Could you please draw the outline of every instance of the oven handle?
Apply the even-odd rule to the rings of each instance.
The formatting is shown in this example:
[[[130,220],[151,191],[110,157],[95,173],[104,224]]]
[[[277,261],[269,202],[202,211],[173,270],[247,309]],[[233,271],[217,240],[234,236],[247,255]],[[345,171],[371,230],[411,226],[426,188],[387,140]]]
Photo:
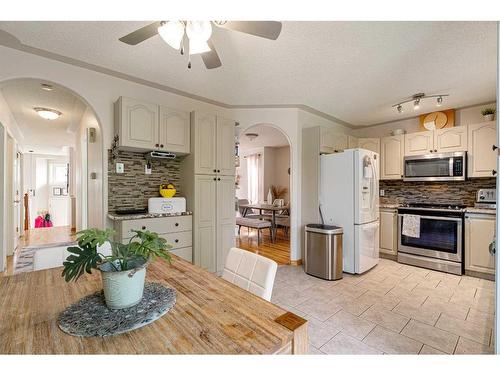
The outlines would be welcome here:
[[[451,221],[462,222],[462,218],[443,217],[441,216],[431,216],[413,215],[416,216],[420,216],[421,219],[429,219],[442,220]],[[399,215],[397,216],[402,218],[405,215],[403,214],[397,214]],[[410,215],[412,215],[411,213]]]

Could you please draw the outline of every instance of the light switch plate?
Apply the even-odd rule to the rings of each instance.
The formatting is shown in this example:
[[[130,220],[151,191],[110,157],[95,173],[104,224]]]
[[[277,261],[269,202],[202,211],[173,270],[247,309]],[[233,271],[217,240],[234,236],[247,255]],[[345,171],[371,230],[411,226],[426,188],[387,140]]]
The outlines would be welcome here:
[[[116,173],[124,173],[124,164],[122,163],[116,163]]]
[[[379,196],[384,197],[385,195],[385,190],[384,189],[380,189],[379,192]]]
[[[151,164],[150,166],[148,162],[146,165],[145,163],[145,174],[151,174],[152,172]]]

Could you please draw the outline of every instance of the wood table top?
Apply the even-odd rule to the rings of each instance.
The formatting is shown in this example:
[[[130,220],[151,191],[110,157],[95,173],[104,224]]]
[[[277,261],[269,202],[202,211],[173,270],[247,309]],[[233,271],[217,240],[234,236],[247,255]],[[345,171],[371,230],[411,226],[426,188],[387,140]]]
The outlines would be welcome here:
[[[99,271],[83,276],[76,282],[66,283],[61,276],[62,268],[58,268],[26,273],[0,278],[0,305],[2,309],[0,316],[0,354],[12,353],[17,354],[248,354],[307,353],[307,322],[275,305],[260,298],[208,272],[173,255],[174,260],[170,266],[160,259],[148,265],[147,281],[164,283],[177,291],[177,302],[173,309],[158,320],[142,328],[116,336],[81,338],[69,335],[60,330],[57,324],[57,317],[65,308],[83,297],[102,289]],[[296,321],[291,326],[289,321]]]
[[[262,203],[258,203],[256,204],[239,204],[239,207],[244,208],[258,209],[274,211],[280,211],[288,209],[289,207],[288,205],[280,206],[271,205]]]

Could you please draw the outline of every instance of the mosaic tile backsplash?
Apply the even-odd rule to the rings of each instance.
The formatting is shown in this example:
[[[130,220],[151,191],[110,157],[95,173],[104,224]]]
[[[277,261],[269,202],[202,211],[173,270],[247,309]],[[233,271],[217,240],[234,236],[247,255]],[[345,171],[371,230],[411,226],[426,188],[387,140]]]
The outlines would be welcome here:
[[[152,160],[152,173],[148,175],[144,173],[146,161],[142,153],[119,151],[117,158],[112,161],[110,150],[108,153],[108,211],[113,212],[119,209],[147,209],[148,198],[160,196],[158,191],[160,184],[173,183],[177,190],[176,196],[180,196],[180,167],[182,158],[178,157],[172,160]],[[115,168],[115,162],[124,163],[124,174],[117,174]]]
[[[385,190],[385,196],[380,198],[380,202],[385,203],[427,202],[432,203],[442,203],[463,204],[469,206],[473,206],[476,198],[476,192],[481,188],[495,188],[496,181],[495,178],[477,178],[464,181],[432,182],[404,182],[401,180],[381,180],[379,184],[381,189]]]

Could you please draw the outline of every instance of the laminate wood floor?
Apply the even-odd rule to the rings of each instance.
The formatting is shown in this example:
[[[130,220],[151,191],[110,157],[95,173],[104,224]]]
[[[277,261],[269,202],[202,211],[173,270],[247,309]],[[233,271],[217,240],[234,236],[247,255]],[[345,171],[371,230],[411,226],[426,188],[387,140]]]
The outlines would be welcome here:
[[[259,246],[257,243],[257,230],[251,230],[248,232],[247,228],[242,227],[240,236],[236,236],[236,246],[243,249],[253,252],[273,260],[277,262],[280,265],[286,265],[290,264],[290,232],[287,237],[282,229],[278,229],[277,238],[276,242],[272,244],[268,229],[261,232],[261,242]]]

